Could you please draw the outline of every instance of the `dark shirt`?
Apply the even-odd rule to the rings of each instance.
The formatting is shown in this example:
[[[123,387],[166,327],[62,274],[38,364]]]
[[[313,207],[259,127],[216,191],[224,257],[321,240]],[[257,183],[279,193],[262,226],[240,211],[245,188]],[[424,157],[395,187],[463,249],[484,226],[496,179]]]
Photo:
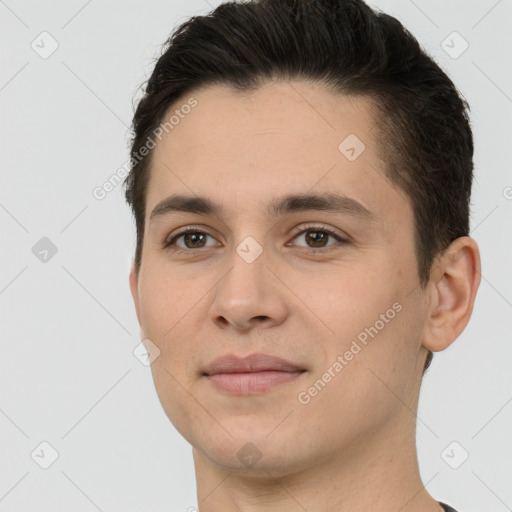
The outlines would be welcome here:
[[[446,512],[457,512],[456,510],[449,506],[445,504],[440,502],[440,504]]]

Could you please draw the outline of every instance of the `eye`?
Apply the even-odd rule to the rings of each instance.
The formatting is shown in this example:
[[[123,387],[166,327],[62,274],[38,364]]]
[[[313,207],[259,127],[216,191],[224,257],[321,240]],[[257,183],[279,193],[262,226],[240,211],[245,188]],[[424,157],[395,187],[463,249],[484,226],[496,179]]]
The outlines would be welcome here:
[[[341,246],[350,242],[333,231],[322,226],[316,226],[307,226],[294,237],[293,240],[304,240],[306,245],[299,245],[300,247],[304,247],[313,253],[320,251],[325,248],[336,244],[327,244],[329,238],[334,238]]]
[[[164,248],[175,246],[177,250],[200,249],[208,246],[206,243],[207,238],[214,239],[210,235],[194,227],[188,227],[188,228],[172,237],[172,238],[164,243]],[[181,239],[182,239],[184,245],[181,245],[176,242]],[[215,245],[215,244],[210,244],[210,246]]]

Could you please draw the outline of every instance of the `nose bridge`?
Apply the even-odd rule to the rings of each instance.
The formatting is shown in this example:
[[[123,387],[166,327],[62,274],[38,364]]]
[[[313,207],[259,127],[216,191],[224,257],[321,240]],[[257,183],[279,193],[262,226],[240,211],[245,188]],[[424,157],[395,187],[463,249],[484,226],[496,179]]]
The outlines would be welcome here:
[[[247,302],[249,299],[254,301],[258,300],[262,300],[265,294],[265,288],[269,283],[266,275],[270,273],[266,267],[268,260],[268,249],[265,249],[262,243],[258,242],[253,236],[249,235],[244,237],[238,244],[233,246],[233,251],[229,258],[231,271],[226,277],[225,286],[231,289],[227,291],[232,294],[229,298],[233,301]]]
[[[229,270],[216,288],[214,301],[212,305],[212,316],[214,321],[218,321],[223,318],[224,323],[229,323],[240,328],[248,329],[253,318],[263,319],[274,324],[282,322],[287,312],[283,291],[275,282],[274,274],[266,267],[269,262],[269,249],[264,247],[254,236],[249,235],[242,238],[238,244],[233,246],[232,252],[229,256]]]

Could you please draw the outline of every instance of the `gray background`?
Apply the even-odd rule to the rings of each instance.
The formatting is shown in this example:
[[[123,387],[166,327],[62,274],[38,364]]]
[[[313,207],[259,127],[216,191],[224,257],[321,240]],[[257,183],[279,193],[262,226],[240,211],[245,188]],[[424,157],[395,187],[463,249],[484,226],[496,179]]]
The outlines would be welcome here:
[[[83,0],[45,2],[0,0],[0,142],[0,231],[1,235],[0,296],[1,345],[0,366],[0,511],[186,511],[197,504],[190,446],[177,433],[160,407],[149,371],[132,353],[139,342],[139,329],[127,282],[134,243],[134,226],[119,185],[101,201],[91,194],[126,162],[133,98],[141,96],[137,88],[148,76],[170,30],[190,16],[205,13],[221,2],[194,0],[135,2]],[[512,278],[511,273],[512,176],[510,170],[512,110],[512,76],[510,63],[512,1],[378,0],[369,3],[399,18],[450,75],[472,107],[476,152],[471,233],[480,245],[483,265],[482,280],[471,322],[454,345],[436,358],[424,381],[418,417],[418,445],[421,474],[430,493],[466,512],[512,510],[511,385]],[[41,261],[48,244],[47,237],[58,250]],[[59,456],[46,470],[40,466],[51,462],[52,447]]]

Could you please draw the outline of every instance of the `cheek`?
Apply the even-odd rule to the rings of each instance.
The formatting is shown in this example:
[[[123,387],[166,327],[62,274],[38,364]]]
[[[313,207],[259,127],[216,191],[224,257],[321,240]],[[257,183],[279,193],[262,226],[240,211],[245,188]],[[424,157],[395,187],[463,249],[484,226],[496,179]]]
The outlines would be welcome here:
[[[146,271],[141,276],[141,282],[139,288],[141,312],[141,320],[146,333],[150,333],[157,338],[163,338],[181,318],[183,318],[194,303],[193,298],[194,293],[178,279],[170,276],[168,271],[161,270],[156,266],[151,265],[151,272]]]
[[[159,279],[157,271],[153,276],[147,276],[140,289],[142,303],[141,308],[144,333],[160,350],[160,354],[151,365],[151,370],[156,392],[167,417],[182,435],[187,438],[187,426],[192,421],[196,421],[200,414],[191,404],[189,391],[194,377],[190,373],[191,363],[194,359],[194,349],[192,339],[197,335],[190,329],[191,325],[188,321],[200,306],[196,294],[176,279]]]
[[[194,360],[194,349],[192,341],[197,336],[189,319],[200,312],[201,304],[198,300],[197,294],[183,286],[177,280],[163,279],[147,279],[141,287],[141,322],[144,333],[160,350],[159,356],[151,365],[152,372],[159,395],[164,392],[170,396],[178,391],[177,387],[177,381],[188,387],[190,362]]]
[[[344,261],[342,265],[328,272],[319,271],[312,277],[297,276],[294,280],[294,290],[307,307],[302,306],[308,314],[314,312],[317,318],[323,322],[324,326],[329,328],[333,337],[348,341],[359,332],[372,325],[379,319],[379,315],[385,313],[399,297],[396,284],[390,277],[390,273],[375,261],[371,264],[360,259],[359,261]]]
[[[410,403],[411,391],[411,375],[416,369],[416,351],[414,338],[416,334],[414,315],[411,315],[405,304],[398,313],[391,305],[398,303],[390,296],[383,302],[390,301],[389,308],[380,308],[381,301],[366,302],[367,309],[362,312],[356,306],[354,315],[350,317],[348,322],[340,317],[334,327],[337,336],[331,338],[331,343],[324,342],[326,361],[311,380],[310,385],[322,389],[307,407],[312,415],[324,417],[324,429],[340,439],[348,439],[354,436],[365,436],[371,431],[377,432],[388,422],[399,413],[404,403]],[[380,313],[387,315],[388,324],[379,318]],[[326,374],[330,368],[334,378]],[[320,381],[331,380],[324,386]]]
[[[321,363],[316,370],[321,373],[327,371],[342,355],[343,374],[355,372],[351,378],[353,382],[360,382],[364,386],[370,381],[375,379],[371,371],[386,378],[399,381],[400,368],[408,366],[416,350],[418,335],[418,320],[417,310],[412,301],[402,289],[407,287],[400,281],[399,270],[385,264],[385,260],[381,260],[381,265],[355,265],[345,272],[341,271],[336,275],[321,276],[315,280],[316,288],[307,287],[301,289],[303,295],[308,288],[307,305],[321,321],[325,335],[318,337],[318,344],[322,346],[323,355]],[[390,383],[400,387],[400,382]]]

